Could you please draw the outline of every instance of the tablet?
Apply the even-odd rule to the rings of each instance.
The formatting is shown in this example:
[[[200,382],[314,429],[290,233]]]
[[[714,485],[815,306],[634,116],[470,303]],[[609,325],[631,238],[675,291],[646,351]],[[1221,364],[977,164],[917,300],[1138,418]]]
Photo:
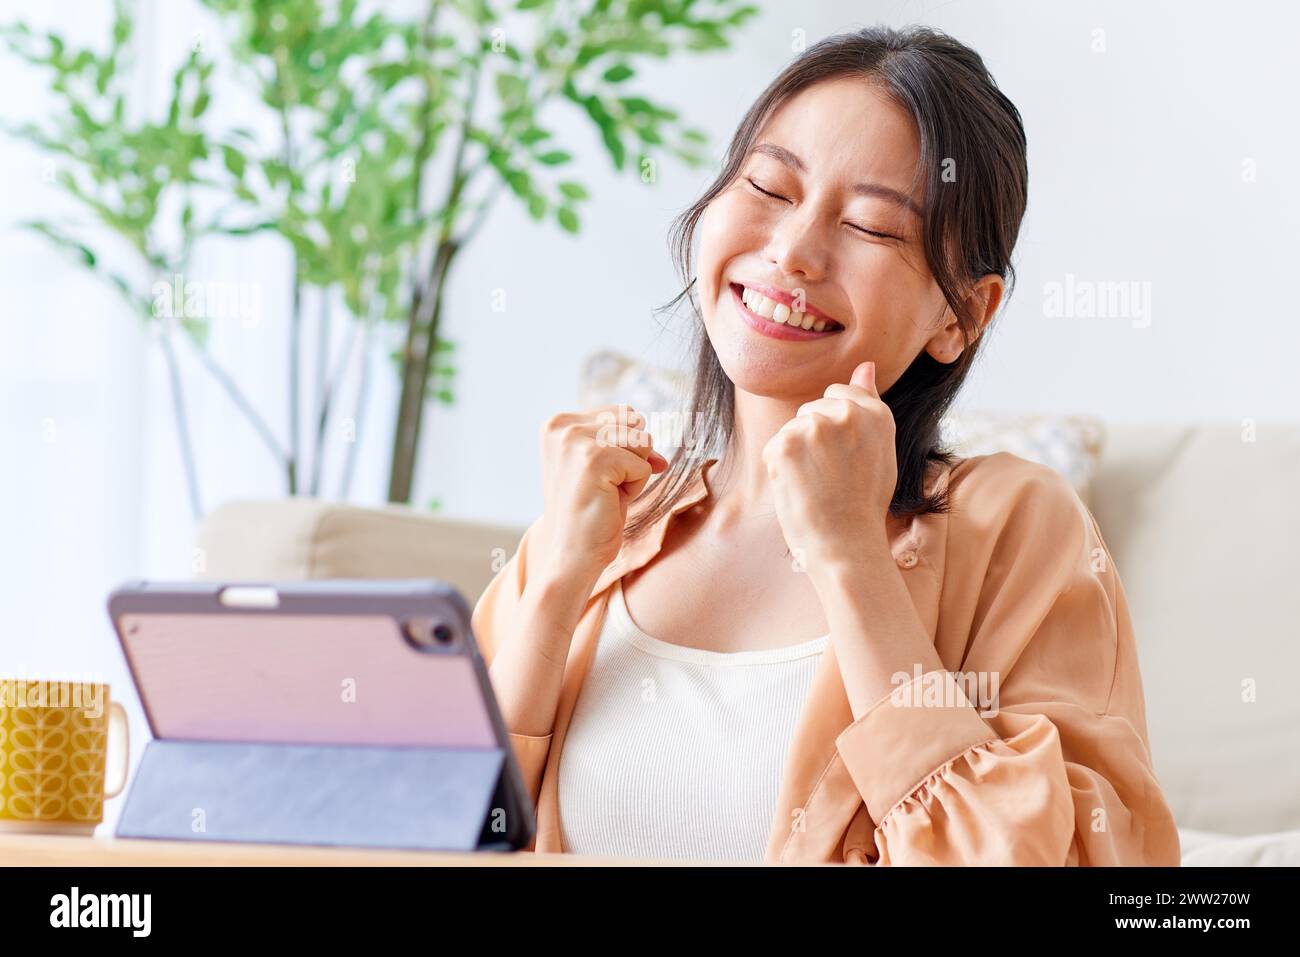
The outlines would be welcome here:
[[[492,800],[506,806],[507,844],[522,848],[534,837],[535,816],[471,628],[469,605],[453,586],[434,580],[332,580],[289,582],[133,582],[113,590],[107,606],[156,745],[153,763],[238,761],[246,793],[266,785],[248,781],[251,766],[281,767],[292,754],[300,767],[314,767],[313,789],[321,786],[320,774],[337,776],[339,793],[366,794],[363,803],[385,787],[412,803],[404,811],[389,807],[390,814],[420,814],[420,799],[409,782],[373,781],[376,754],[382,752],[392,777],[404,767],[425,777],[442,803],[458,800],[439,770],[463,777],[463,768],[485,766],[473,753],[500,755]],[[174,767],[167,775],[195,777],[206,771]],[[362,767],[375,786],[354,780]],[[156,788],[163,770],[151,768]],[[136,775],[144,777],[149,752]],[[275,787],[297,786],[281,779]]]

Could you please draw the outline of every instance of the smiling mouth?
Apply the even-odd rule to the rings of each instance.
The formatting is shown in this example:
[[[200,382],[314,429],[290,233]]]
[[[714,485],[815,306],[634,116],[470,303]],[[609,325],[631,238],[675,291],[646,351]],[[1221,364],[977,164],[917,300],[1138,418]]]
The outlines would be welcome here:
[[[838,322],[795,310],[788,304],[769,297],[756,289],[732,281],[730,287],[734,297],[739,301],[750,324],[759,330],[794,334],[793,338],[809,338],[822,337],[843,331],[844,326]]]

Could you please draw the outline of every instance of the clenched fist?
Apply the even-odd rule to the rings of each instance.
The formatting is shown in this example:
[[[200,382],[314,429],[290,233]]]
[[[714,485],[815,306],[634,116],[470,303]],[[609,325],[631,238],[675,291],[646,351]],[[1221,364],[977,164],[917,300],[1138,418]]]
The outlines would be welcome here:
[[[792,552],[808,571],[819,571],[813,566],[854,556],[870,535],[883,540],[889,506],[897,483],[895,424],[891,410],[881,399],[875,385],[875,363],[866,360],[856,368],[849,383],[832,383],[821,398],[804,404],[764,446],[763,457],[773,488],[773,497],[782,532]]]
[[[666,471],[669,462],[654,449],[644,416],[625,404],[600,406],[580,412],[562,412],[548,418],[541,428],[541,453],[545,508],[540,526],[541,560],[548,575],[593,582],[618,554],[622,544],[629,503],[639,495],[652,475]]]

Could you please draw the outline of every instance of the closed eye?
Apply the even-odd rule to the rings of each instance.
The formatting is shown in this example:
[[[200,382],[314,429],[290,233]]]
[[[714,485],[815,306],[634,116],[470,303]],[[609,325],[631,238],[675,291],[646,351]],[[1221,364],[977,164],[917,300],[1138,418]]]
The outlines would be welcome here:
[[[789,202],[789,200],[779,195],[769,191],[761,187],[751,179],[747,178],[747,182],[756,190],[760,193],[766,196],[780,200],[785,202]]]
[[[860,232],[877,238],[881,238],[899,240],[899,237],[890,234],[868,229],[849,222],[847,225]],[[755,191],[765,196],[780,200],[784,202],[790,202],[787,198],[772,192],[760,186],[750,178],[746,177],[747,181]]]
[[[865,228],[852,223],[846,224],[858,231],[878,238],[899,239],[899,237],[889,234]]]

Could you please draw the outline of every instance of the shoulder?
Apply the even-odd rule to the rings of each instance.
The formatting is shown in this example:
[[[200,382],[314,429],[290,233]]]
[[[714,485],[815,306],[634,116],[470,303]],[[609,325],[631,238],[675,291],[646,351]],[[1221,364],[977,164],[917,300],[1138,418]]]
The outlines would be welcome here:
[[[1038,650],[1059,649],[1062,655],[1076,654],[1081,642],[1096,640],[1110,669],[1098,678],[1094,708],[1103,709],[1111,683],[1117,635],[1129,626],[1121,620],[1122,592],[1116,568],[1095,520],[1069,481],[1051,467],[1003,452],[964,460],[954,467],[944,569],[944,591],[950,620],[971,622],[1017,654],[1029,635],[1035,635]],[[967,617],[973,609],[980,609],[974,618]]]
[[[967,648],[980,648],[982,668],[962,667],[1003,673],[1002,690],[1009,693],[1013,677],[1023,683],[1017,693],[1045,701],[1066,690],[1096,714],[1111,707],[1121,641],[1131,648],[1132,628],[1118,571],[1092,515],[1067,478],[1050,467],[1002,452],[963,460],[954,466],[939,618]]]
[[[978,539],[994,540],[1009,537],[1024,545],[1037,544],[1058,550],[1071,542],[1079,545],[1096,534],[1095,524],[1088,509],[1068,479],[1049,466],[1004,451],[957,460],[951,469],[948,482],[949,502],[949,537],[965,546]]]
[[[1076,490],[1062,474],[1049,466],[1003,451],[960,459],[951,468],[948,487],[951,501],[962,505],[967,510],[981,514],[1002,513],[1029,505],[1068,512],[1076,512],[1085,507]]]
[[[960,489],[966,494],[976,491],[987,494],[1003,490],[1008,493],[1046,495],[1078,502],[1078,496],[1068,479],[1051,467],[1005,451],[999,452],[957,459],[950,471],[949,488],[955,493]]]

